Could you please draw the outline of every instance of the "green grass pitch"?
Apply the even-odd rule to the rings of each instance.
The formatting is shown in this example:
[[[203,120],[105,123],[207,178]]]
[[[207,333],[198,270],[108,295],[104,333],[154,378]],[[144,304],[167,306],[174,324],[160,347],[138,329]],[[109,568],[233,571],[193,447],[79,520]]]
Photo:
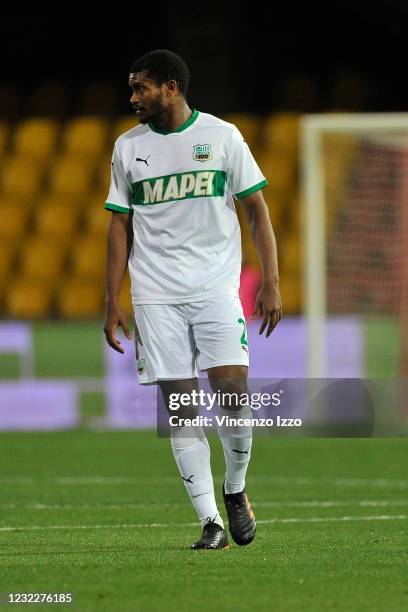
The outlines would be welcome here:
[[[226,551],[189,551],[188,546],[201,531],[173,461],[168,440],[157,438],[154,432],[100,432],[78,431],[52,434],[0,434],[0,592],[73,592],[73,609],[106,611],[269,610],[279,611],[408,610],[408,551],[407,540],[408,510],[407,441],[402,439],[289,439],[256,438],[247,483],[258,521],[258,532],[254,544],[241,548],[233,544]],[[222,450],[217,438],[211,439],[213,470],[220,509],[225,519],[220,490],[223,472]],[[63,609],[49,604],[48,609]]]

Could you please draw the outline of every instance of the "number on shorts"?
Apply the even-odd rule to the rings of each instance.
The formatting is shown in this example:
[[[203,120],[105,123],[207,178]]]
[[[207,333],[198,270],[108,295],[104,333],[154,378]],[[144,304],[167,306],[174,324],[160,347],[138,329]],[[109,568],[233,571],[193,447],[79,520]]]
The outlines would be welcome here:
[[[238,321],[239,324],[242,324],[243,328],[243,330],[240,341],[242,345],[248,345],[247,336],[247,330],[245,320],[241,318],[239,318]]]

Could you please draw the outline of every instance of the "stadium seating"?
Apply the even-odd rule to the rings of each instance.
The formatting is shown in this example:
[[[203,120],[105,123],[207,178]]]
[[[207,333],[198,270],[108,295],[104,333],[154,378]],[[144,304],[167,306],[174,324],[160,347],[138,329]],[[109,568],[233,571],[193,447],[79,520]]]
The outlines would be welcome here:
[[[65,83],[54,82],[53,81],[41,83],[27,100],[26,113],[29,116],[57,118],[62,120],[72,108],[71,103],[72,101]]]
[[[13,121],[18,115],[21,109],[21,100],[20,93],[15,87],[8,85],[0,85],[0,119],[3,120]]]
[[[79,212],[84,205],[86,195],[81,198],[81,197],[66,195],[61,195],[53,193],[48,193],[40,198],[37,204],[37,208],[46,208],[51,207],[56,209],[56,213],[58,216],[58,210],[64,208],[76,208]]]
[[[106,236],[100,237],[88,236],[76,241],[71,253],[71,272],[76,277],[86,279],[93,279],[102,280],[105,272],[106,246]]]
[[[22,238],[26,228],[30,212],[27,208],[10,206],[4,205],[0,205],[0,216],[1,220],[0,227],[0,244],[4,241],[17,241]]]
[[[98,115],[106,117],[115,117],[118,113],[120,98],[118,88],[110,83],[99,81],[86,84],[81,94],[79,104],[80,112],[89,115]]]
[[[0,156],[3,156],[6,150],[9,134],[9,127],[7,123],[2,121],[0,123]]]
[[[52,305],[53,291],[48,282],[44,280],[34,280],[20,276],[14,280],[10,284],[5,295],[5,310],[8,317],[19,319],[32,319],[48,317],[52,311]]]
[[[0,178],[0,212],[7,221],[0,228],[2,251],[0,259],[0,315],[33,318],[53,316],[79,318],[101,317],[103,313],[106,236],[111,216],[104,208],[110,181],[110,167],[113,144],[117,137],[138,124],[137,118],[131,114],[121,117],[83,115],[67,120],[57,111],[41,116],[40,109],[61,102],[61,89],[53,83],[37,90],[28,101],[33,113],[13,125],[6,121],[0,122],[0,155],[2,159]],[[277,238],[286,314],[299,312],[301,306],[299,238],[300,224],[300,206],[297,185],[298,114],[285,112],[259,116],[246,113],[236,113],[223,116],[225,120],[235,123],[243,134],[270,184],[263,191]],[[259,269],[259,260],[242,206],[236,203],[243,244],[243,263]],[[79,101],[82,109],[90,113],[97,103],[98,88],[104,84],[93,84],[83,90]],[[129,288],[130,280],[127,274],[121,296],[122,307],[128,317],[133,315]],[[115,94],[107,105],[115,106]],[[344,172],[344,169],[333,168],[333,172]]]
[[[136,126],[139,122],[136,115],[128,115],[118,119],[114,122],[113,127],[111,134],[112,141],[114,141],[122,134],[126,132]]]
[[[86,207],[84,215],[84,227],[87,235],[101,237],[106,239],[108,229],[111,215],[104,209],[104,205],[106,197],[102,195],[90,200]]]
[[[281,155],[296,157],[298,149],[298,143],[299,135],[298,131],[299,125],[299,116],[294,113],[281,113],[277,114],[272,114],[268,115],[263,125],[262,133],[263,139],[263,145],[265,149],[278,151]]]
[[[122,287],[119,299],[120,306],[125,315],[132,320],[134,315],[133,313],[133,309],[131,297],[131,291],[130,286],[131,286],[129,274],[127,272],[124,278]],[[130,324],[130,319],[128,323]]]
[[[14,264],[16,252],[16,248],[15,243],[2,240],[1,239],[2,247],[0,250],[0,296],[4,293],[6,281],[14,274]],[[0,304],[1,302],[1,296],[0,298]]]
[[[56,284],[60,279],[64,261],[66,249],[60,242],[54,239],[47,239],[44,237],[35,236],[22,245],[20,256],[20,263],[19,274],[32,280],[46,280],[51,284]]]
[[[0,190],[0,196],[18,196],[24,198],[31,198],[38,194],[43,180],[44,172],[42,165],[34,162],[31,157],[15,156],[9,156],[5,161],[2,168]]]
[[[63,317],[76,319],[101,317],[103,313],[103,292],[101,289],[101,284],[88,279],[84,280],[73,277],[69,279],[62,287],[57,298],[57,311],[59,315]]]
[[[47,237],[54,238],[60,240],[72,240],[78,222],[79,216],[81,211],[77,207],[63,206],[56,206],[52,205],[44,205],[37,208],[36,215],[36,230],[37,234],[41,234]]]
[[[94,174],[93,168],[74,155],[61,157],[57,160],[51,169],[49,180],[49,193],[51,194],[69,197],[84,197],[86,193],[90,191]]]
[[[44,158],[52,154],[56,144],[59,133],[57,121],[41,118],[31,118],[20,122],[16,128],[14,134],[14,142],[13,142],[15,154],[35,158]]]
[[[261,141],[261,132],[263,127],[258,116],[253,114],[243,113],[230,113],[232,114],[227,114],[222,117],[225,121],[235,124],[240,131],[251,150],[256,151],[258,148]]]
[[[63,136],[63,150],[67,155],[88,156],[96,156],[101,155],[106,144],[109,129],[106,119],[95,117],[81,117],[72,120],[68,123]]]

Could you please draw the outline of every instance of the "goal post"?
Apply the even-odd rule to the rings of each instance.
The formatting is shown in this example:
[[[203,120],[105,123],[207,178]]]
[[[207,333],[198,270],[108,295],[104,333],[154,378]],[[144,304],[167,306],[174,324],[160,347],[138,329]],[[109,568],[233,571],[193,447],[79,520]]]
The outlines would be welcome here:
[[[348,359],[347,329],[351,330],[350,341],[355,346],[364,343],[364,363],[354,369],[356,375],[369,376],[374,353],[381,357],[389,373],[404,370],[408,364],[407,338],[408,319],[408,113],[335,114],[305,115],[300,122],[300,184],[304,206],[303,260],[304,264],[304,301],[307,330],[307,375],[312,378],[336,377],[335,357],[331,354],[330,338],[336,338]]]

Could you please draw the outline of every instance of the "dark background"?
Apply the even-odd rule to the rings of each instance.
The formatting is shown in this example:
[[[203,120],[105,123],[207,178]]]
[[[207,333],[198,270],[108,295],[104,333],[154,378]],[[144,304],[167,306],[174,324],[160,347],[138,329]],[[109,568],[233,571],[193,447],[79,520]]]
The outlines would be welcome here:
[[[32,14],[13,8],[3,11],[0,28],[2,66],[1,87],[3,114],[26,115],[35,105],[35,93],[39,88],[60,83],[65,95],[44,110],[56,115],[81,113],[84,89],[93,83],[112,83],[117,96],[116,111],[125,113],[129,110],[127,80],[129,68],[135,58],[153,48],[171,48],[185,58],[191,70],[190,104],[208,112],[296,110],[302,112],[316,112],[328,110],[403,111],[408,108],[408,91],[406,83],[406,46],[408,18],[408,3],[400,0],[376,0],[369,2],[332,0],[326,4],[287,2],[282,4],[260,3],[180,3],[166,6],[139,3],[128,7],[112,4],[101,7],[61,5],[60,12],[39,11]],[[104,96],[101,92],[99,103],[93,99],[94,111],[104,112]]]

